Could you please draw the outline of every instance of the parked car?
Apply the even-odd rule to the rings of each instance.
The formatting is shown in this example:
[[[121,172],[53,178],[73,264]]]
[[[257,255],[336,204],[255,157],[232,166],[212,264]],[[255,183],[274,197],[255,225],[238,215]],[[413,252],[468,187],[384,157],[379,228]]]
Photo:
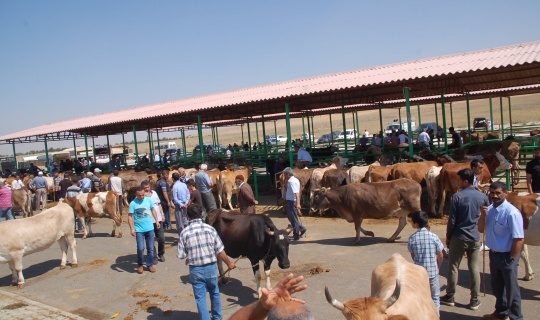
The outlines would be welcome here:
[[[491,127],[491,120],[487,118],[483,117],[477,117],[479,118],[474,118],[473,123],[473,128],[488,128],[490,125]]]
[[[180,148],[169,148],[164,151],[170,155],[170,159],[169,160],[173,162],[179,160],[182,156],[182,149]]]
[[[310,140],[314,140],[314,136],[307,133],[305,133],[301,136],[301,140],[309,141]]]
[[[317,143],[328,143],[332,142],[333,138],[332,140],[332,134],[323,134],[317,141]]]
[[[220,145],[204,144],[204,149],[207,150],[208,146],[212,146],[212,150],[213,148],[214,152],[218,152],[219,149],[224,154],[227,148],[226,146]],[[200,152],[200,148],[199,144],[196,144],[195,148],[193,149],[193,153],[197,153]]]
[[[417,130],[414,130],[414,133],[418,133],[418,134],[422,132],[423,130],[432,129],[435,131],[437,130],[437,123],[435,122],[429,122],[425,123],[420,124],[420,126],[415,129]]]
[[[341,131],[337,139],[340,140],[346,140],[344,139],[350,140],[354,140],[357,135],[357,131],[354,129],[348,129],[345,131]]]

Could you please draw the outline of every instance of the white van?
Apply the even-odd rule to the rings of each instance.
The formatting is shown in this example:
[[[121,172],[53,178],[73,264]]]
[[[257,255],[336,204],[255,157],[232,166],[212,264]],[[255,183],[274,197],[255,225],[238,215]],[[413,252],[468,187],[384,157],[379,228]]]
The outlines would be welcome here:
[[[155,152],[159,152],[160,156],[166,149],[177,149],[177,145],[176,142],[172,141],[168,141],[166,142],[160,142],[158,146],[157,142],[155,145],[154,143],[154,150]]]

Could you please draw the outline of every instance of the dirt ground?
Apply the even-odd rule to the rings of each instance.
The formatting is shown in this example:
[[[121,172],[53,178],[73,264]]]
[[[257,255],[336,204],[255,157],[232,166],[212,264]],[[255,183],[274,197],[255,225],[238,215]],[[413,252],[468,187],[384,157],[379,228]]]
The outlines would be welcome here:
[[[83,240],[77,235],[78,268],[59,269],[61,254],[58,243],[44,251],[27,256],[24,260],[24,273],[27,283],[22,290],[10,285],[11,273],[6,263],[0,267],[0,289],[20,295],[79,315],[89,319],[108,319],[119,312],[117,319],[198,319],[196,306],[188,276],[188,269],[184,262],[177,259],[174,243],[177,236],[174,230],[166,230],[166,261],[158,264],[156,273],[145,272],[141,275],[136,273],[136,245],[127,225],[122,226],[124,237],[120,239],[110,237],[112,220],[104,218],[95,220],[93,227],[95,237]],[[394,253],[399,253],[411,261],[405,245],[407,240],[414,230],[408,225],[401,234],[401,239],[395,243],[386,243],[386,238],[392,234],[397,226],[395,219],[381,221],[367,220],[364,227],[377,235],[373,238],[362,237],[361,245],[352,245],[354,226],[339,218],[302,217],[302,221],[308,229],[307,237],[291,243],[289,257],[292,268],[281,271],[274,262],[271,275],[272,285],[289,272],[306,277],[304,281],[310,288],[296,296],[305,300],[318,319],[341,319],[340,312],[329,305],[324,298],[324,286],[329,286],[335,298],[345,301],[370,294],[370,280],[372,268],[384,262]],[[231,272],[231,281],[220,289],[225,320],[240,307],[250,304],[256,299],[255,285],[249,262],[244,259],[237,263],[238,269]],[[461,267],[455,307],[441,307],[441,319],[476,319],[483,314],[493,311],[494,302],[489,283],[489,273],[485,276],[487,296],[481,298],[482,304],[477,312],[465,308],[469,300],[468,276],[465,259]],[[540,312],[538,278],[530,282],[520,281],[525,319],[534,319]],[[275,204],[274,197],[262,197],[258,210],[267,213],[279,228],[287,227],[288,221]],[[533,267],[538,268],[540,260],[540,248],[531,246],[530,251]],[[444,238],[445,226],[441,221],[434,221],[432,229],[439,237]],[[445,259],[439,281],[444,289],[446,283],[447,264]],[[524,276],[524,267],[520,264],[519,276]],[[71,263],[71,252],[67,260]]]

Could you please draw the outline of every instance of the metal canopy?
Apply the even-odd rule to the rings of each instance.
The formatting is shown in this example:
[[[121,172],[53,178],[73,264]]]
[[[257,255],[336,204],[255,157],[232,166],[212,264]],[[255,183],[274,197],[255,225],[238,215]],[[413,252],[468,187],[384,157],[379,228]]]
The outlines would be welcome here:
[[[162,103],[49,124],[0,137],[0,141],[8,141],[28,137],[36,137],[61,132],[71,132],[96,136],[133,131],[134,126],[139,131],[166,127],[196,125],[199,116],[202,123],[255,117],[264,114],[283,113],[285,103],[288,103],[290,113],[332,107],[339,105],[359,105],[356,110],[376,109],[381,102],[383,108],[396,107],[395,104],[383,104],[402,100],[404,88],[409,88],[411,99],[453,94],[461,94],[480,91],[540,84],[540,41],[529,43],[420,60],[290,81]],[[540,92],[537,87],[533,92]]]

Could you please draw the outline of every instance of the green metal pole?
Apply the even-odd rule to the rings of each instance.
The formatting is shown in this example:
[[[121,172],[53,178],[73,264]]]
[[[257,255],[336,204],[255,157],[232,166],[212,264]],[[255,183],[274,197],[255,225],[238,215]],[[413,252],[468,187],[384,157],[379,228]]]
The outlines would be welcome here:
[[[14,160],[14,165],[15,171],[18,175],[19,172],[17,160],[16,155],[15,145],[15,141],[13,139],[12,143],[12,147]]]
[[[77,159],[77,152],[75,138],[75,134],[73,134],[73,143],[74,155],[74,159]]]
[[[384,146],[385,134],[383,125],[382,114],[382,103],[379,103],[379,117],[380,127],[381,141],[381,145],[384,151]]]
[[[454,126],[453,115],[453,109],[452,102],[450,102],[450,110],[451,122],[451,126]]]
[[[109,162],[110,162],[112,157],[111,156],[111,149],[109,140],[109,136],[110,135],[106,134],[106,139],[108,150]]]
[[[184,163],[188,162],[187,161],[186,143],[185,140],[185,130],[183,127],[181,130],[181,137],[182,143],[183,155]]]
[[[418,115],[418,125],[420,126],[422,122],[421,121],[421,115],[420,108],[420,104],[417,105]]]
[[[510,130],[510,135],[513,135],[513,131],[512,116],[511,98],[510,95],[509,97],[508,95],[509,110],[509,114]]]
[[[134,140],[134,144],[136,160],[136,163],[138,166],[139,162],[139,156],[137,143],[136,130],[136,126],[134,125],[132,125],[133,134]]]
[[[314,121],[314,117],[312,114],[311,119],[311,134],[310,139],[313,146],[314,148],[315,144],[315,138]]]
[[[86,153],[87,167],[87,171],[89,171],[90,170],[89,161],[88,143],[87,139],[87,135],[85,132],[84,134],[85,149]]]
[[[259,199],[258,186],[257,171],[254,169],[252,169],[252,174],[254,182],[255,192],[255,197],[257,200]]]
[[[353,132],[355,132],[359,133],[360,129],[358,128],[356,119],[355,118],[355,112],[353,111],[352,113],[351,111],[353,127]],[[357,134],[354,135],[354,141],[353,139],[354,145],[358,144],[357,141]]]
[[[161,148],[159,136],[159,130],[156,130],[156,135],[158,147],[158,155],[161,160],[162,155],[161,150]]]
[[[202,130],[202,119],[200,115],[198,115],[197,118],[197,125],[199,142],[200,150],[200,159],[201,163],[204,163],[204,152],[205,154],[204,146]]]
[[[147,131],[148,136],[149,152],[150,163],[153,164],[153,155],[152,140],[152,136],[149,128]]]
[[[490,95],[489,99],[490,109],[491,128],[491,132],[495,131],[494,130],[494,126],[493,109],[492,98]]]
[[[402,125],[402,118],[401,111],[401,107],[399,107],[398,112],[399,110],[398,116],[399,114],[399,118],[400,130],[403,130],[404,129]]]
[[[47,137],[45,134],[44,139],[45,150],[46,162],[46,169],[48,173],[50,166],[48,150],[47,141]],[[49,174],[52,174],[50,171]]]
[[[242,140],[242,144],[245,142],[244,137],[244,132],[243,130],[244,124],[241,124],[241,132]]]
[[[437,103],[434,103],[434,107],[435,117],[437,125],[438,127],[439,125],[438,114]],[[444,128],[444,134],[446,134],[446,125],[442,128]],[[440,148],[440,139],[438,139],[438,148]],[[445,139],[445,144],[446,142],[446,137]]]
[[[441,95],[441,105],[443,121],[443,130],[446,134],[447,130],[446,118],[445,103],[445,99],[444,92],[442,92]],[[448,151],[447,134],[444,135],[445,153],[449,152]]]
[[[268,144],[266,140],[266,135],[265,124],[264,115],[262,115],[262,126],[264,141],[264,153],[265,159],[268,159]],[[277,142],[277,138],[276,136],[276,140]],[[268,176],[268,171],[267,174]]]
[[[472,129],[471,131],[470,114],[470,103],[469,94],[467,91],[466,96],[466,100],[467,114],[467,118],[468,132],[470,141],[472,140],[471,137]]]
[[[501,95],[500,99],[500,103],[501,121],[500,125],[501,135],[502,139],[504,139],[504,122],[503,105],[503,98]]]
[[[252,149],[251,140],[250,123],[248,118],[247,125],[248,141],[249,149],[250,161],[252,158]]]
[[[124,164],[124,167],[127,167],[127,159],[126,155],[127,156],[124,152],[125,148],[125,141],[124,134],[122,131],[122,148]],[[129,152],[128,153],[129,155]]]
[[[96,161],[95,144],[95,140],[93,136],[92,137],[92,145],[93,149],[92,154],[93,152],[93,159],[95,163]]]
[[[358,111],[355,111],[356,118],[355,119],[356,126],[357,130],[357,134],[355,136],[355,144],[358,144],[358,137],[360,134],[360,130],[361,132],[359,125],[358,115]]]
[[[330,128],[331,129],[330,136],[331,142],[333,145],[334,139],[333,130],[332,115],[333,114],[329,114]]]
[[[302,136],[305,136],[305,131],[304,116],[302,116]],[[305,141],[306,140],[302,139],[302,144],[305,149],[306,146]]]
[[[274,120],[274,133],[276,137],[276,140],[277,138],[277,131],[276,120]],[[277,140],[276,141],[277,144]]]
[[[292,143],[291,128],[290,121],[289,108],[289,104],[285,102],[286,123],[287,137],[287,139],[289,156],[290,166],[292,167],[294,163],[293,160]]]
[[[260,161],[260,155],[261,151],[259,145],[259,140],[260,142],[259,137],[258,127],[258,123],[256,120],[255,124],[256,128],[256,135],[257,151],[257,156]]]
[[[406,107],[406,111],[408,126],[407,130],[408,128],[409,149],[409,155],[412,160],[413,154],[414,156],[413,147],[412,136],[411,115],[411,109],[409,97],[409,90],[411,90],[407,87],[404,88]],[[401,119],[401,112],[400,115],[400,123],[402,122]]]
[[[310,115],[308,110],[307,114],[306,119],[307,117],[308,134],[308,143],[311,149],[312,146],[311,145],[311,128]],[[307,139],[304,139],[304,140],[305,141]],[[305,137],[305,135],[303,136]]]
[[[217,151],[220,155],[221,153],[222,152],[220,147],[219,146],[219,140],[218,131],[218,127],[215,127],[215,131],[216,143],[218,149]]]
[[[342,104],[341,113],[342,111],[342,120],[343,124],[344,140],[345,150],[345,154],[348,155],[347,141],[346,128],[345,112],[344,108],[344,104]]]

